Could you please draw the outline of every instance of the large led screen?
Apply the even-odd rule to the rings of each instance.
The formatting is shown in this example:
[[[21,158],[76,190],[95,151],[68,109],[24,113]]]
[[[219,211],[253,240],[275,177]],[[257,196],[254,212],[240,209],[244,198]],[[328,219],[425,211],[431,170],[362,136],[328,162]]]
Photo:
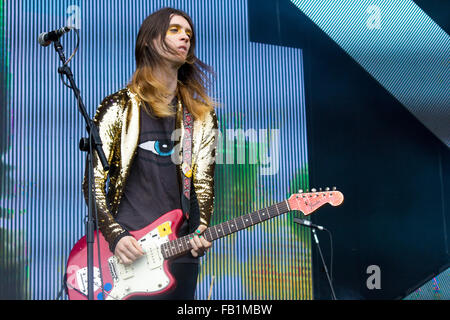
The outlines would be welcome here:
[[[80,46],[70,64],[90,117],[104,97],[126,86],[135,69],[134,46],[140,23],[153,11],[168,6],[183,10],[191,16],[197,31],[197,57],[214,68],[216,75],[210,94],[221,104],[216,110],[221,134],[216,161],[216,193],[215,210],[211,225],[281,202],[297,190],[309,188],[308,173],[302,49],[249,42],[248,33],[247,1],[127,1],[123,0],[105,1],[15,1],[1,1],[2,103],[0,230],[1,245],[0,260],[5,288],[14,288],[8,293],[19,299],[55,299],[60,291],[70,250],[85,233],[84,223],[87,212],[81,189],[86,157],[78,148],[78,140],[87,134],[72,91],[63,84],[57,71],[60,63],[54,48],[40,46],[37,40],[40,33],[69,25],[80,29]],[[292,222],[296,212],[292,212],[216,241],[207,255],[202,258],[196,298],[203,299],[312,299],[311,255],[310,233]],[[60,38],[68,58],[76,46],[76,33],[70,32]]]

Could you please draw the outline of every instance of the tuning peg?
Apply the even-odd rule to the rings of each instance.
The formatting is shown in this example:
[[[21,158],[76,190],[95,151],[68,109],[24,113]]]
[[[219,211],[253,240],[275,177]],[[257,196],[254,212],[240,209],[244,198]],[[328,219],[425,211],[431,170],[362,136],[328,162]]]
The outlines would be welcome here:
[[[329,191],[331,189],[328,187],[324,190]]]
[[[312,187],[311,192],[316,192],[316,190],[317,189],[313,188]]]
[[[319,192],[322,192],[322,188],[319,188]]]
[[[303,193],[303,191],[304,190],[300,189],[299,188],[298,193]]]
[[[336,187],[333,187],[333,191],[336,191]]]

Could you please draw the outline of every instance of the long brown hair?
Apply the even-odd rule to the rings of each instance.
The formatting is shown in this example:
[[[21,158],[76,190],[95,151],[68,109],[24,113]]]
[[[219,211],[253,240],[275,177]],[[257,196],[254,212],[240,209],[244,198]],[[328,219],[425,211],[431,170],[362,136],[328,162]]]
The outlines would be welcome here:
[[[192,35],[190,41],[190,48],[185,62],[178,70],[178,79],[177,92],[184,104],[196,119],[203,119],[204,116],[214,108],[215,102],[207,95],[207,90],[211,83],[210,75],[214,75],[212,68],[201,61],[195,55],[195,49],[196,39],[194,27],[191,18],[183,11],[171,8],[163,8],[153,13],[145,19],[140,28],[137,38],[135,50],[136,68],[130,83],[128,86],[144,102],[143,106],[149,114],[151,110],[158,117],[164,117],[173,116],[176,112],[169,108],[165,99],[170,93],[167,89],[154,75],[154,70],[158,67],[163,65],[163,58],[155,47],[153,40],[159,40],[161,47],[171,53],[177,54],[165,41],[165,37],[169,26],[172,15],[179,15],[186,19],[190,25],[192,31]],[[148,105],[152,110],[147,109]]]

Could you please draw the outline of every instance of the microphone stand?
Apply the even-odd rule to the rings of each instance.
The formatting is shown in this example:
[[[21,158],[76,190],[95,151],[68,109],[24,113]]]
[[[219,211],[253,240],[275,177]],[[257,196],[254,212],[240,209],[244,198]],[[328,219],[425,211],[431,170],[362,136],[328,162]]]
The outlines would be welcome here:
[[[316,232],[315,227],[312,227],[313,237],[317,246],[321,259],[323,265],[325,270],[326,274],[331,290],[333,300],[337,300],[334,290],[329,274],[326,264],[324,260],[324,259]]]
[[[329,231],[321,226],[317,226],[312,224],[305,224],[303,220],[302,219],[294,218],[294,222],[304,226],[306,226],[312,229],[313,237],[315,243],[316,243],[322,263],[324,267],[329,284],[331,289],[332,295],[333,300],[337,300],[332,283],[323,255],[321,249],[318,238],[316,233],[316,229]]]
[[[93,149],[97,152],[99,158],[105,171],[109,171],[109,166],[102,148],[102,143],[97,128],[87,114],[86,109],[81,98],[80,92],[75,83],[71,69],[66,64],[66,60],[62,46],[59,40],[54,41],[54,46],[64,66],[58,68],[58,73],[66,75],[70,83],[70,88],[73,90],[78,103],[78,108],[86,123],[86,129],[89,135],[89,139],[81,138],[79,147],[82,152],[88,152],[87,159],[89,168],[88,181],[89,188],[88,195],[88,217],[85,224],[86,230],[87,253],[88,283],[88,300],[93,300],[94,290],[94,266],[93,262],[94,226],[94,218],[92,205],[93,195]]]

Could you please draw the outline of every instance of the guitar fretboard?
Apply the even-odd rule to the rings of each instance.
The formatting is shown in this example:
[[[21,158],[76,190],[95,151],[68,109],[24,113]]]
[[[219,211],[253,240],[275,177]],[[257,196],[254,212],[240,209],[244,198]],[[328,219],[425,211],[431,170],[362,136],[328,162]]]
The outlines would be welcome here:
[[[271,206],[233,219],[208,228],[203,232],[202,236],[210,242],[229,235],[236,232],[250,227],[290,211],[290,210],[287,200],[284,201]],[[162,254],[165,259],[169,259],[183,254],[192,249],[189,239],[195,234],[191,234],[168,242],[161,246]]]

